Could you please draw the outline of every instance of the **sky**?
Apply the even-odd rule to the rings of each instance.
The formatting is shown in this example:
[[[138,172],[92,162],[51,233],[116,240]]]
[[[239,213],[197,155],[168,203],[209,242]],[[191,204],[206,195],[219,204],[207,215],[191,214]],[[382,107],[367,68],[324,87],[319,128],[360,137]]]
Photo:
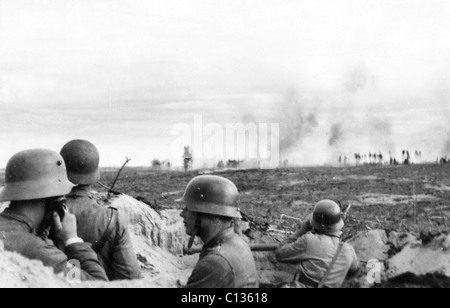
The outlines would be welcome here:
[[[398,157],[403,149],[422,151],[425,159],[434,160],[439,156],[450,154],[450,2],[437,0],[283,0],[10,0],[0,0],[0,168],[5,167],[9,158],[17,152],[32,148],[49,148],[57,151],[71,139],[88,139],[100,149],[102,166],[120,166],[128,156],[134,166],[149,165],[154,158],[171,160],[173,165],[180,165],[182,153],[172,149],[177,137],[172,134],[177,122],[193,126],[195,116],[201,116],[204,123],[280,123],[281,158],[300,165],[335,162],[337,156],[360,152],[391,152]]]

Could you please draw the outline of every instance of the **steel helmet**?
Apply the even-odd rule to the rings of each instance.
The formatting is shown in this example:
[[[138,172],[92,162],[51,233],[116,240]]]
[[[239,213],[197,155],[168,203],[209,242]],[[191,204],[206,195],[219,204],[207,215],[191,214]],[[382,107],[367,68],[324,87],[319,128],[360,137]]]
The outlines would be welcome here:
[[[0,202],[13,201],[19,201],[41,199],[66,195],[71,192],[73,185],[69,181],[67,177],[66,167],[63,158],[57,153],[53,151],[44,149],[36,149],[20,152],[13,156],[8,162],[5,174],[5,186],[0,195]]]
[[[64,159],[67,166],[68,177],[71,182],[78,185],[89,185],[98,182],[100,179],[99,165],[100,157],[98,150],[92,143],[84,140],[73,140],[66,144],[61,150],[61,154]]]
[[[238,204],[238,199],[239,193],[237,188],[233,182],[225,178],[217,176],[206,175],[204,176],[199,176],[190,181],[182,198],[176,201],[176,202],[185,204],[189,211],[234,218],[242,218]]]
[[[310,220],[312,227],[316,230],[320,232],[336,232],[341,230],[344,226],[344,222],[342,218],[342,214],[341,209],[337,203],[333,201],[329,200],[322,200],[315,205],[315,208]]]

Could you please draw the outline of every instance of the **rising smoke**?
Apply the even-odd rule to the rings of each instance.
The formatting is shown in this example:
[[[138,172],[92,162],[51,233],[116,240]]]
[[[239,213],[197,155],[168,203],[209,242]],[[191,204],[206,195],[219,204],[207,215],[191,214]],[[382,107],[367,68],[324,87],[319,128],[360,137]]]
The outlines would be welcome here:
[[[311,103],[306,99],[302,98],[298,92],[291,89],[286,95],[284,101],[280,106],[280,112],[278,113],[276,121],[280,122],[280,151],[282,155],[288,155],[290,151],[294,150],[297,146],[301,145],[305,137],[312,133],[318,126],[317,116],[315,112],[311,110]]]
[[[329,145],[329,146],[333,147],[338,145],[342,139],[343,135],[343,125],[338,123],[339,124],[333,124],[331,128],[331,131],[328,143]]]
[[[449,132],[447,139],[444,144],[443,152],[443,156],[450,156],[450,134]]]

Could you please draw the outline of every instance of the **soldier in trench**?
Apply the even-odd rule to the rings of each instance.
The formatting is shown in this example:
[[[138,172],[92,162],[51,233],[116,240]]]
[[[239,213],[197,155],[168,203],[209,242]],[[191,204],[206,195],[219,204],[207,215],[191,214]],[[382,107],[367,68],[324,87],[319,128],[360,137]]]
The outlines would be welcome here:
[[[305,288],[316,288],[320,287],[329,288],[340,288],[348,274],[355,274],[359,269],[359,262],[354,249],[348,244],[341,241],[342,230],[344,223],[341,210],[338,204],[330,200],[323,200],[316,204],[314,211],[301,226],[296,234],[288,241],[280,246],[276,252],[276,257],[279,262],[294,264],[298,271],[295,279],[296,279],[299,285]]]
[[[37,149],[19,152],[11,158],[7,165],[5,176],[5,186],[0,195],[0,202],[10,201],[10,205],[0,216],[0,238],[4,244],[5,250],[18,253],[30,259],[42,261],[44,266],[51,267],[56,274],[63,273],[78,262],[80,266],[80,280],[97,280],[108,281],[105,271],[99,262],[96,254],[91,248],[89,244],[84,242],[77,233],[77,224],[76,217],[67,211],[64,196],[70,192],[73,186],[67,178],[66,167],[62,158],[58,153],[44,149]]]
[[[233,221],[242,218],[238,204],[239,193],[234,183],[222,177],[216,176],[200,176],[193,179],[188,185],[183,197],[178,202],[186,206],[181,215],[184,220],[186,232],[191,238],[189,245],[191,247],[195,238],[199,236],[205,245],[198,261],[187,283],[187,288],[257,288],[259,284],[255,261],[249,246],[235,231]]]
[[[117,209],[112,207],[106,208],[97,203],[92,193],[92,185],[100,180],[100,175],[99,166],[100,156],[96,147],[90,142],[83,140],[73,140],[65,145],[61,150],[61,154],[65,161],[69,180],[76,185],[67,196],[67,202],[69,210],[77,217],[77,226],[79,234],[84,240],[92,244],[92,247],[99,256],[99,260],[105,269],[110,280],[128,280],[141,278],[141,272],[140,265],[135,254],[128,229],[127,222],[122,219]]]

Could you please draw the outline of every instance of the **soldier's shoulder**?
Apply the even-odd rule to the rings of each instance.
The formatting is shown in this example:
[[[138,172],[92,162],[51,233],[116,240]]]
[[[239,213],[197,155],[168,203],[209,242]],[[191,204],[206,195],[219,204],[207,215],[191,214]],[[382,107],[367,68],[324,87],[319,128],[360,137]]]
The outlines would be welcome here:
[[[218,247],[209,248],[206,253],[203,257],[199,262],[198,265],[202,267],[210,268],[214,268],[216,270],[224,269],[228,269],[230,268],[230,264],[226,257],[225,257],[223,253],[223,248],[220,246],[216,246]]]
[[[343,249],[346,251],[350,252],[354,254],[356,254],[356,252],[353,246],[346,242],[343,242]]]

